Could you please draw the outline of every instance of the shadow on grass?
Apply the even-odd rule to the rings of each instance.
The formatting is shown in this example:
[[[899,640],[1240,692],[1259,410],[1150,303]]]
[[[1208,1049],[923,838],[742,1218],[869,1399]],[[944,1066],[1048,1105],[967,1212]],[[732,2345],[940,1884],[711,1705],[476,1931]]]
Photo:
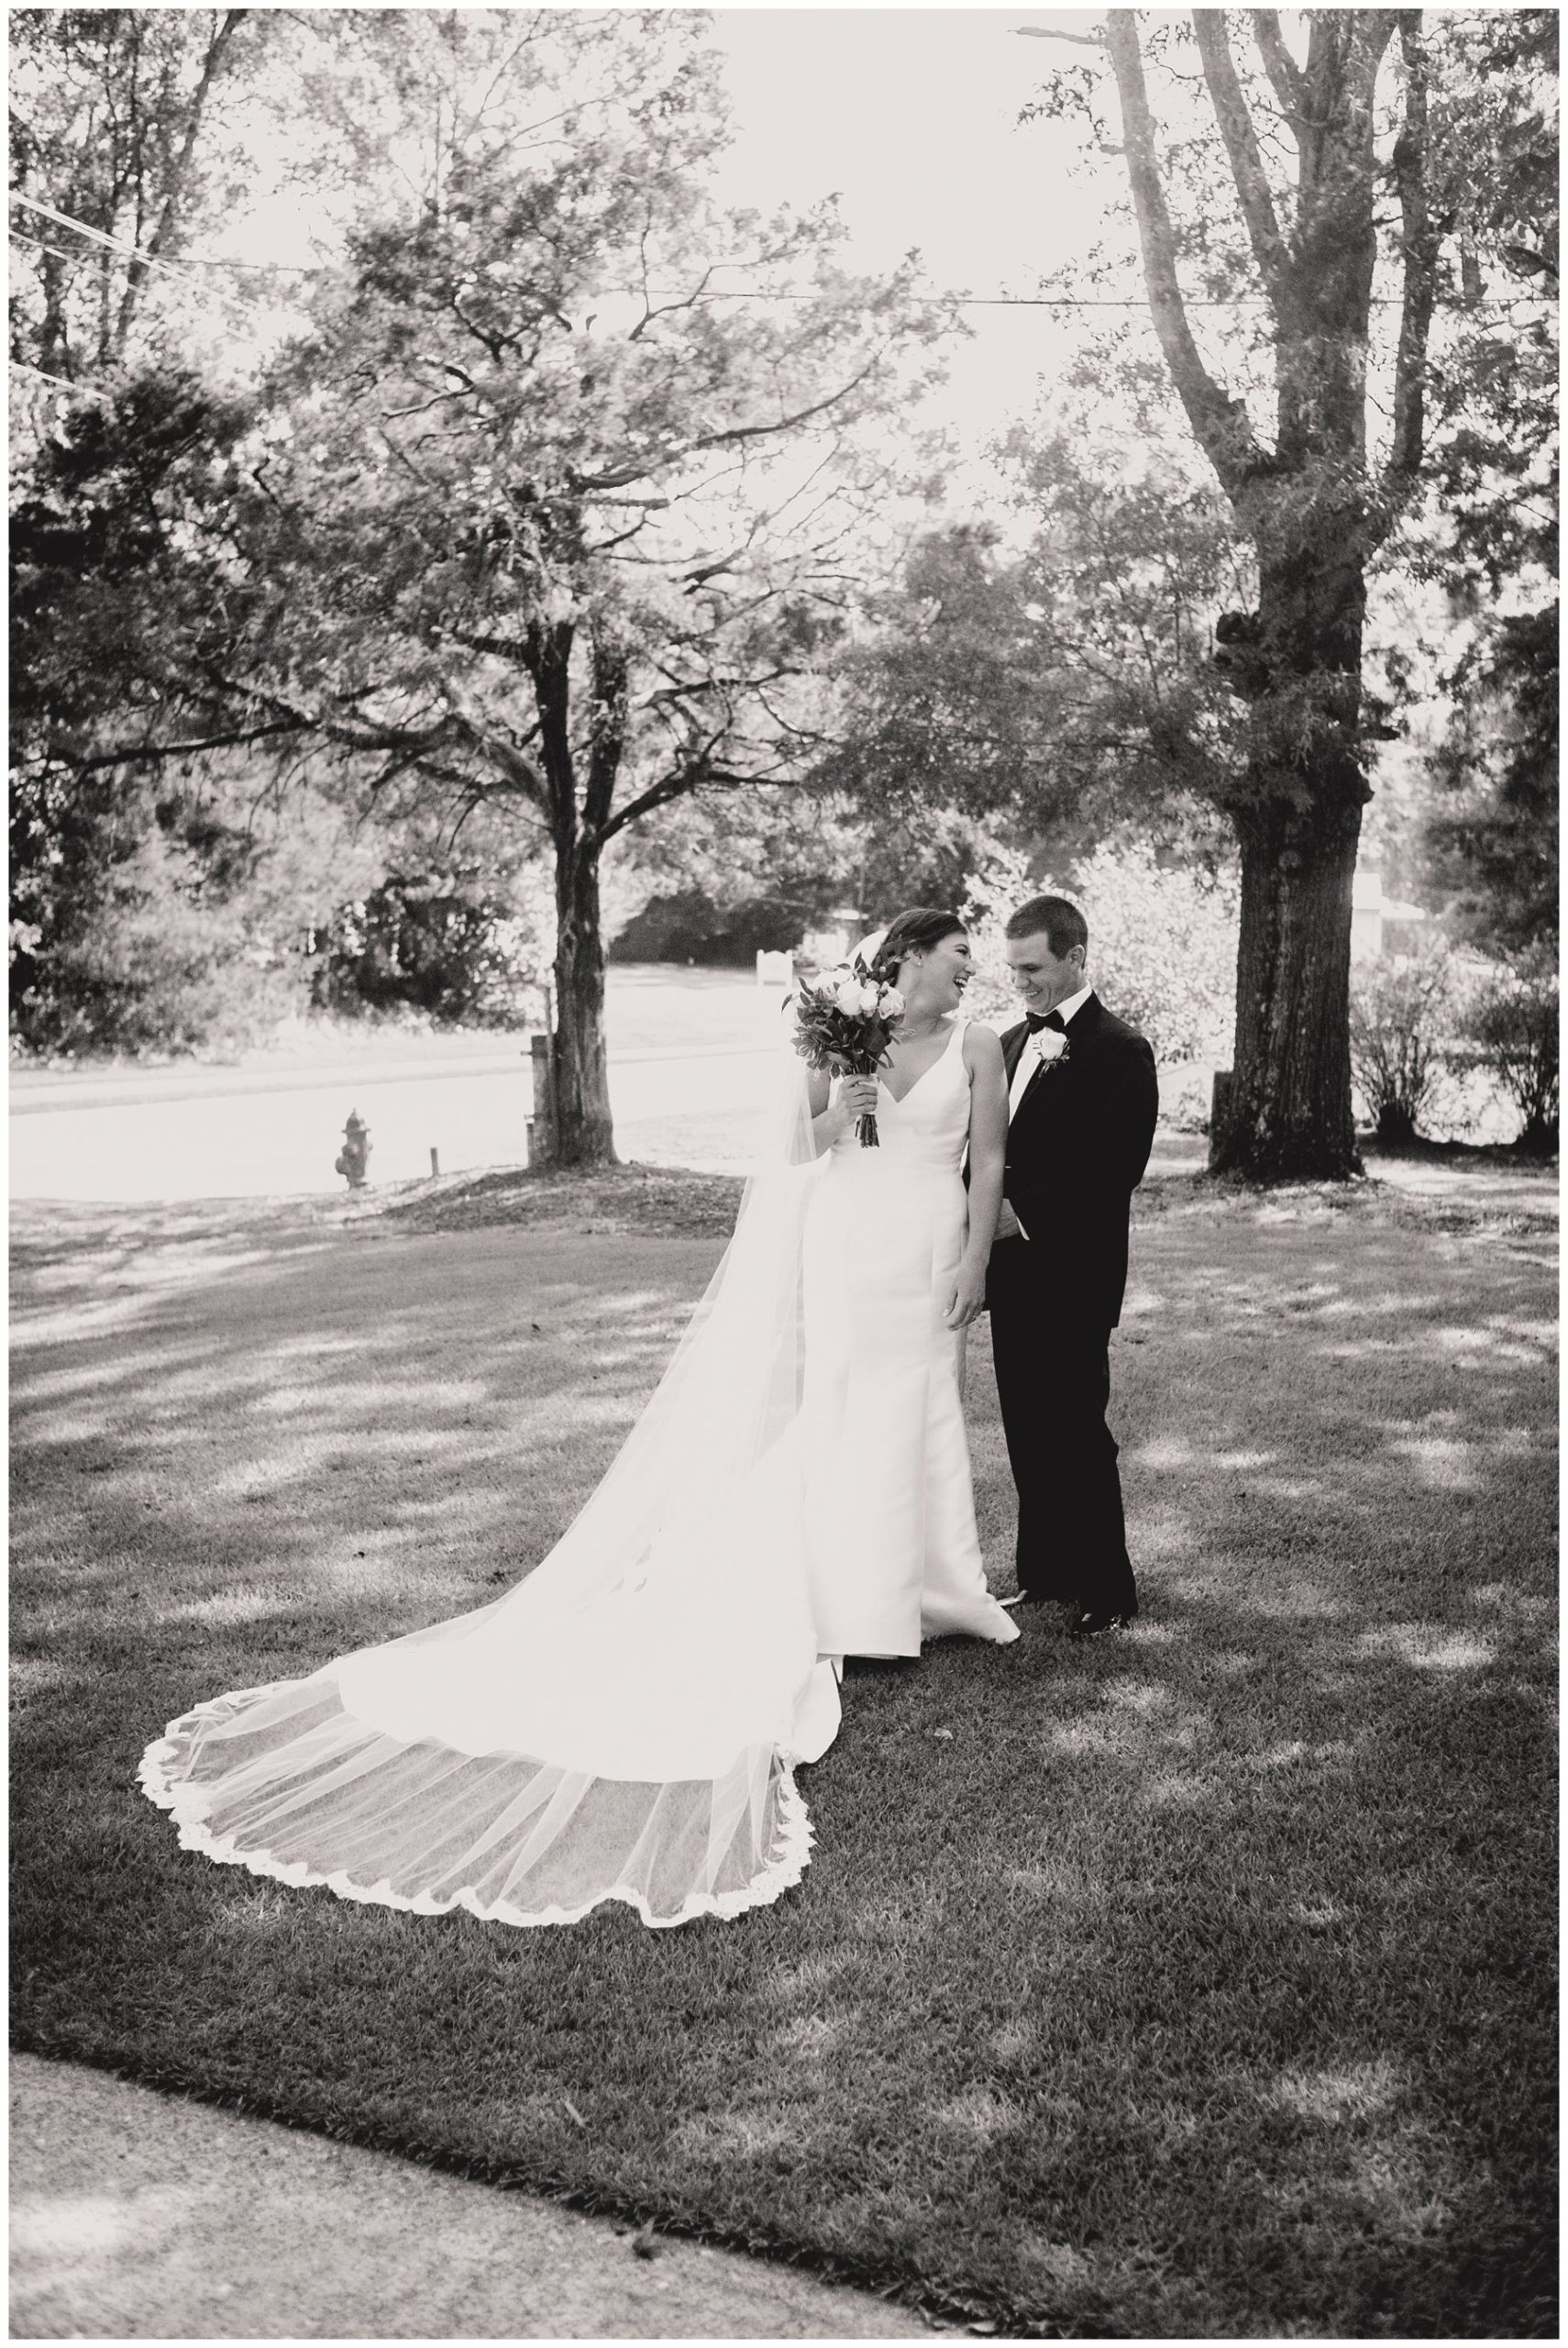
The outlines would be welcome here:
[[[1113,1406],[1146,1610],[1131,1634],[1074,1646],[1043,1609],[1007,1651],[949,1642],[906,1672],[852,1674],[840,1743],[804,1779],[820,1845],[801,1889],[739,1924],[648,1934],[624,1911],[531,1934],[341,1904],[187,1856],[132,1782],[139,1749],[174,1711],[486,1600],[547,1549],[608,1464],[718,1255],[717,1240],[490,1227],[431,1236],[244,1225],[39,1254],[15,1323],[16,2001],[22,2042],[569,2198],[796,2257],[1019,2331],[1132,2336],[1536,2334],[1552,2328],[1550,1659],[1553,1401],[1543,1246],[1487,1219],[1413,1231],[1398,1201],[1231,1196],[1172,1180],[1138,1236]],[[983,1340],[974,1347],[969,1396],[983,1535],[1004,1589],[1010,1501]]]

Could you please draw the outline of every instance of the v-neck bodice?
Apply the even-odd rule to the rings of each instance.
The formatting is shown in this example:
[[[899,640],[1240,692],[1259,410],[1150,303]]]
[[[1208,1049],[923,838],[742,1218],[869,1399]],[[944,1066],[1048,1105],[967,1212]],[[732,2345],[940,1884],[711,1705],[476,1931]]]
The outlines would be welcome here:
[[[970,1100],[968,1080],[962,1049],[962,1023],[955,1019],[944,1047],[901,1097],[893,1094],[879,1078],[877,1109],[879,1151],[863,1152],[853,1130],[835,1143],[833,1156],[848,1161],[878,1159],[889,1171],[897,1164],[957,1175],[968,1135]]]
[[[951,1052],[961,1029],[959,1020],[954,1018],[942,1050],[921,1071],[903,1095],[894,1095],[885,1078],[879,1075],[877,1080],[879,1089],[889,1095],[896,1106],[903,1107],[912,1095],[942,1065]]]

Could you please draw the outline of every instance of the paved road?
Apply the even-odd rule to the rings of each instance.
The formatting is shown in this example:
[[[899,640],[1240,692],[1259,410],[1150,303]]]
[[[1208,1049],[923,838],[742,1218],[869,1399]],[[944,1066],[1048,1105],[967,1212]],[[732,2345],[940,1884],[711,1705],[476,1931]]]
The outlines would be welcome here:
[[[387,1182],[426,1177],[435,1147],[443,1174],[523,1161],[533,1091],[527,1037],[480,1033],[422,1036],[368,1031],[346,1057],[339,1030],[325,1044],[304,1032],[275,1052],[249,1054],[231,1064],[14,1074],[10,1088],[10,1194],[16,1198],[135,1201],[341,1192],[333,1166],[348,1113],[355,1109],[371,1128],[371,1179]],[[777,1057],[781,994],[734,973],[635,967],[610,971],[607,1009],[612,1104],[623,1156],[738,1170],[745,1167],[749,1113],[766,1102]]]
[[[916,2313],[797,2270],[683,2243],[656,2241],[654,2258],[637,2255],[629,2232],[545,2202],[130,2085],[94,2071],[17,2056],[11,2070],[12,2338],[139,2339],[910,2339],[930,2329]]]

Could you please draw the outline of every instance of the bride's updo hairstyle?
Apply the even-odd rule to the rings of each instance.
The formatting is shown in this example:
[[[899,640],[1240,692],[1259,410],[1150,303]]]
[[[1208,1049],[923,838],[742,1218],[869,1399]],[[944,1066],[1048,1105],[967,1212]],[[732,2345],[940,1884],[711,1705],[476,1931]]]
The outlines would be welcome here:
[[[877,952],[871,971],[877,979],[896,984],[903,958],[912,950],[926,952],[947,936],[965,932],[966,925],[954,912],[919,906],[900,913],[889,925]]]

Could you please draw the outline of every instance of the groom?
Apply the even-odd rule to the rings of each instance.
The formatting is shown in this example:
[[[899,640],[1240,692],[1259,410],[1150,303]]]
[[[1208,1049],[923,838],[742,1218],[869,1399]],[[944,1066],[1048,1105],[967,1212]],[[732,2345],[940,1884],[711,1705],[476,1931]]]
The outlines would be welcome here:
[[[1010,1126],[1001,1211],[987,1288],[999,1398],[1019,1501],[1017,1572],[1021,1600],[1062,1600],[1075,1608],[1075,1634],[1087,1637],[1136,1614],[1137,1589],[1126,1546],[1117,1445],[1107,1425],[1110,1334],[1119,1320],[1128,1268],[1130,1202],[1150,1155],[1159,1102],[1154,1061],[1149,1043],[1106,1010],[1085,979],[1088,931],[1082,912],[1063,897],[1038,896],[1021,905],[1006,925],[1006,950],[1028,1017],[1001,1036],[1010,1088]]]

